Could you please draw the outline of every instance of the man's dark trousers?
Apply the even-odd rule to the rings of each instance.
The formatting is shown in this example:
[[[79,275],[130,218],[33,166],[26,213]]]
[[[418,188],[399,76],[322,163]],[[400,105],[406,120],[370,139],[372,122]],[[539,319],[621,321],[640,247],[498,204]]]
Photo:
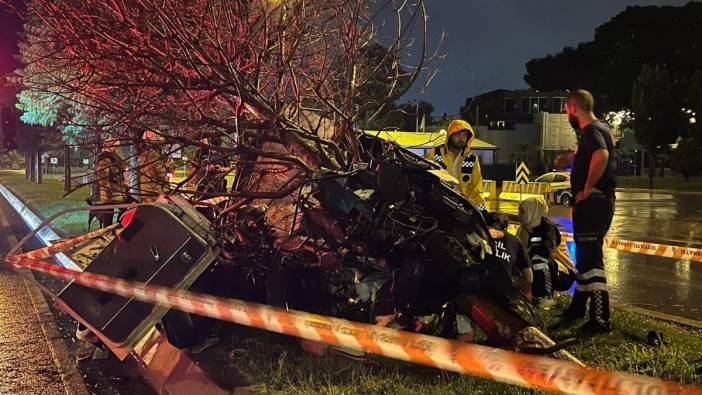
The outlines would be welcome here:
[[[568,313],[577,316],[584,316],[587,306],[588,299],[590,299],[590,320],[601,325],[608,325],[610,316],[609,303],[609,298],[605,274],[603,245],[605,236],[610,227],[614,212],[615,198],[595,191],[589,198],[576,204],[572,213],[576,251],[576,265],[578,272],[576,279],[576,291]]]

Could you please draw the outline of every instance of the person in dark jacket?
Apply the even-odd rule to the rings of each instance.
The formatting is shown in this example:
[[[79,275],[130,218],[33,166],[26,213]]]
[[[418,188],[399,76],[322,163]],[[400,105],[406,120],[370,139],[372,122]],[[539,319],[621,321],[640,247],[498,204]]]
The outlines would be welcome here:
[[[506,216],[496,213],[490,213],[489,218],[491,223],[489,231],[495,243],[496,248],[494,254],[499,259],[508,264],[514,285],[528,298],[532,298],[532,292],[533,274],[528,254],[524,246],[518,238],[508,232],[509,221]]]

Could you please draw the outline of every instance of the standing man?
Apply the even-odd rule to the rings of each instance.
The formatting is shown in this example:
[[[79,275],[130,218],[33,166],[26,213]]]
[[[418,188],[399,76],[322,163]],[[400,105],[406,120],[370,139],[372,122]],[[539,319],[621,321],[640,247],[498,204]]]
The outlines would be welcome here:
[[[168,156],[164,155],[161,149],[163,139],[153,131],[146,131],[143,135],[143,147],[138,157],[140,194],[141,200],[143,203],[155,202],[160,195],[169,190],[169,185],[168,174],[171,170]]]
[[[125,166],[123,160],[118,156],[117,151],[119,147],[118,141],[114,139],[107,139],[103,145],[102,150],[97,157],[97,169],[96,176],[99,194],[100,204],[107,205],[121,204],[127,202],[127,190],[124,179]],[[113,224],[114,218],[114,210],[111,209],[102,211],[100,218],[101,227],[106,227]]]
[[[480,165],[478,157],[470,151],[471,145],[475,138],[475,134],[471,126],[468,122],[461,120],[452,120],[448,126],[447,140],[443,146],[436,147],[430,150],[426,158],[435,162],[459,181],[459,187],[462,194],[476,205],[482,212],[486,212],[485,200],[482,196],[482,178]]]
[[[580,329],[586,334],[598,334],[611,332],[608,288],[605,273],[603,250],[604,238],[611,224],[614,210],[616,181],[613,153],[613,142],[609,126],[597,119],[594,114],[594,98],[587,90],[577,90],[569,94],[566,105],[566,111],[570,123],[578,134],[578,147],[574,160],[571,177],[572,192],[575,196],[575,204],[572,214],[576,247],[576,256],[578,273],[576,277],[576,290],[571,304],[564,315],[568,321],[585,317],[588,299],[590,300],[590,321]]]

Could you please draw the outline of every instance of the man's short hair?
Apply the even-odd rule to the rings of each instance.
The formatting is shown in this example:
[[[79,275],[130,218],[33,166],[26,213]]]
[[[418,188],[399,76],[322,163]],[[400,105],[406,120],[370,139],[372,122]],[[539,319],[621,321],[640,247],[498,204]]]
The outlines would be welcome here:
[[[594,112],[594,99],[592,94],[586,90],[580,89],[569,93],[567,100],[574,102],[577,106],[581,110],[585,112]]]
[[[488,222],[488,226],[498,230],[507,231],[509,224],[509,220],[506,215],[497,213],[498,212],[494,212],[489,214],[486,222]]]

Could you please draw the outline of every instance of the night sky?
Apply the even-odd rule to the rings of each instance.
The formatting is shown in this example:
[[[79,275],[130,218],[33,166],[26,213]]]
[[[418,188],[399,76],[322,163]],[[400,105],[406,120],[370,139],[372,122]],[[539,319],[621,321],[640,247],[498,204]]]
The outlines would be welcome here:
[[[446,36],[440,52],[447,57],[435,65],[439,73],[425,93],[419,97],[435,104],[437,116],[444,112],[455,115],[467,96],[499,88],[513,89],[526,87],[523,78],[526,62],[531,59],[560,51],[564,46],[573,46],[580,42],[591,40],[596,27],[607,21],[630,5],[685,5],[687,0],[454,0],[428,0],[430,41],[434,49],[443,31]],[[0,73],[7,73],[17,66],[11,55],[16,52],[16,33],[21,24],[16,17],[4,12],[0,16]]]

